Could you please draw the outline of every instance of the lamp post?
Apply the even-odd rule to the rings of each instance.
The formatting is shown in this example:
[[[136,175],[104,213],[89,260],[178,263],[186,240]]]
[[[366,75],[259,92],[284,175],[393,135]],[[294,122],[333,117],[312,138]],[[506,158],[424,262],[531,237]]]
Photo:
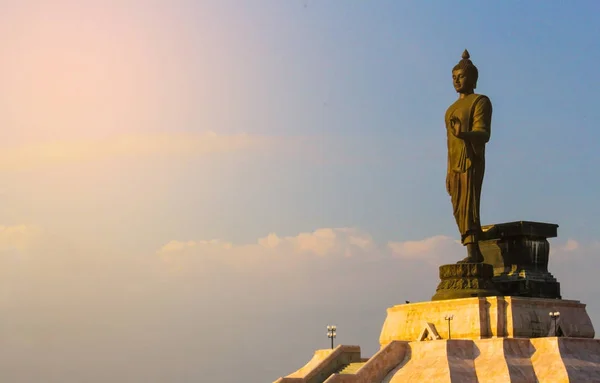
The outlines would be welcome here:
[[[448,339],[451,339],[451,328],[450,321],[453,320],[453,315],[446,315],[444,319],[448,322]]]
[[[334,325],[328,325],[327,328],[328,332],[327,335],[331,340],[331,349],[335,348],[334,347],[334,339],[336,336],[336,326]]]
[[[557,321],[560,316],[560,312],[556,311],[558,312],[550,312],[549,315],[552,319],[554,322],[555,337],[556,336],[558,336],[557,331]]]

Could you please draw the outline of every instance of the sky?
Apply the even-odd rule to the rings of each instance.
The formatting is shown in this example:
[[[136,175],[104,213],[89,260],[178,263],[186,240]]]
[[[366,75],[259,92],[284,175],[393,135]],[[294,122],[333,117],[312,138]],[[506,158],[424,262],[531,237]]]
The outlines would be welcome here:
[[[599,139],[600,51],[600,3],[581,0],[568,5],[545,1],[457,2],[325,0],[15,1],[0,0],[0,328],[0,380],[10,382],[271,382],[300,368],[318,348],[328,348],[326,325],[338,325],[338,343],[360,345],[364,356],[375,354],[387,307],[406,301],[429,301],[437,284],[438,266],[464,257],[445,187],[446,155],[444,111],[456,99],[450,73],[466,47],[480,72],[477,91],[490,97],[494,108],[481,207],[482,224],[527,220],[560,224],[557,238],[551,240],[550,270],[561,283],[563,298],[584,301],[594,323],[600,323],[600,287],[597,282],[600,245]]]

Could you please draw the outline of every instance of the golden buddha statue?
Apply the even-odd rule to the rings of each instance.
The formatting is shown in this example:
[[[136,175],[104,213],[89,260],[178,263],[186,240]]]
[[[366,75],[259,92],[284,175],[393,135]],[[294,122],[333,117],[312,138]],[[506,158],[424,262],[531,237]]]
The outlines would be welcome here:
[[[490,140],[491,128],[492,106],[489,97],[474,93],[478,78],[478,71],[470,59],[469,52],[465,50],[460,61],[452,70],[452,80],[459,98],[446,110],[445,121],[447,131],[448,163],[446,182],[446,188],[451,198],[454,214],[461,236],[461,243],[467,247],[468,256],[458,263],[482,263],[483,259],[478,242],[482,233],[480,221],[480,200],[485,167],[485,144]]]

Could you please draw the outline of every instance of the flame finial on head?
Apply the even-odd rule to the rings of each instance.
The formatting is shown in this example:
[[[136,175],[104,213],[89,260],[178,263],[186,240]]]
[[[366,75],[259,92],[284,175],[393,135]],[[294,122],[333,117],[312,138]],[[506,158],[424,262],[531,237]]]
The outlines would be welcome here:
[[[475,67],[471,60],[470,61],[470,56],[469,51],[465,49],[461,56],[462,58],[459,62],[455,67],[454,69],[471,69],[471,67]]]

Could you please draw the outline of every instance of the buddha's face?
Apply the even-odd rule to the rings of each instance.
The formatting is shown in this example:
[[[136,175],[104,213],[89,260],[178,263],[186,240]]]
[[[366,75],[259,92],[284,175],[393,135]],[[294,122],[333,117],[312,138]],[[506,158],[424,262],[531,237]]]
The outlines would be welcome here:
[[[474,88],[473,83],[469,77],[468,72],[463,69],[457,69],[452,72],[453,85],[457,93],[472,93]]]

